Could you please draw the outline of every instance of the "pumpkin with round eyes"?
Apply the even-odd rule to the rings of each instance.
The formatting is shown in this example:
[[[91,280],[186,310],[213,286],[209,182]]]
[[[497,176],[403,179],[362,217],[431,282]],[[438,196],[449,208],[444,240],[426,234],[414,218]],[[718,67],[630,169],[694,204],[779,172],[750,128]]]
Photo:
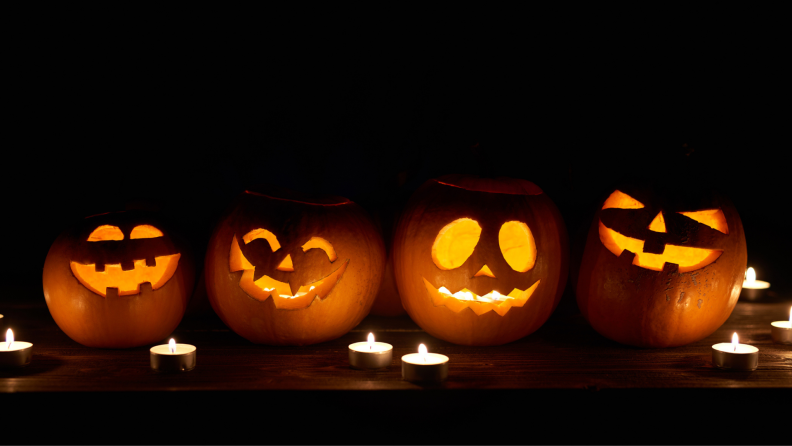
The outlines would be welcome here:
[[[380,282],[384,265],[384,245],[372,221],[358,205],[341,197],[307,197],[292,191],[272,188],[260,188],[260,192],[247,191],[239,196],[222,217],[211,238],[205,263],[207,293],[213,309],[233,331],[252,342],[275,345],[307,345],[334,339],[348,332],[368,314]]]
[[[568,258],[567,234],[563,221],[556,207],[540,188],[528,181],[508,178],[490,179],[459,175],[451,175],[427,181],[411,198],[397,228],[394,243],[394,262],[396,281],[404,307],[413,320],[431,335],[454,343],[468,345],[498,345],[513,341],[532,333],[544,323],[558,304],[566,281]]]
[[[152,214],[139,211],[126,211],[89,217],[63,232],[52,245],[45,260],[43,275],[44,294],[50,313],[57,324],[70,338],[86,346],[106,348],[124,348],[142,346],[160,341],[172,332],[181,321],[194,285],[194,268],[192,258],[182,240]]]
[[[611,192],[596,214],[588,234],[576,287],[577,300],[581,311],[593,328],[606,337],[621,343],[643,347],[670,347],[684,345],[706,338],[727,320],[738,300],[747,260],[745,239],[739,215],[729,200],[713,191],[664,187],[655,185],[626,184]]]

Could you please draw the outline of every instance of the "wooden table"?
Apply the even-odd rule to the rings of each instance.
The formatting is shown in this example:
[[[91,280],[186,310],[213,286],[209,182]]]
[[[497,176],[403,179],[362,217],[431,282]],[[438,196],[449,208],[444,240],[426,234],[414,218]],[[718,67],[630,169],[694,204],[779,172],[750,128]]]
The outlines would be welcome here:
[[[499,347],[467,347],[450,344],[429,336],[408,318],[368,317],[347,335],[327,343],[303,347],[275,347],[254,345],[227,329],[217,317],[186,318],[173,334],[176,340],[198,346],[197,368],[188,373],[158,374],[150,370],[148,347],[120,350],[89,349],[74,342],[58,328],[43,303],[2,303],[0,325],[13,327],[17,339],[34,343],[33,363],[20,370],[0,370],[0,413],[31,430],[16,442],[190,443],[447,443],[596,443],[688,443],[707,442],[788,443],[792,416],[792,347],[771,343],[769,322],[788,318],[791,302],[739,303],[729,320],[709,338],[687,346],[667,349],[642,349],[619,345],[595,333],[579,313],[557,312],[540,330],[521,340]],[[414,352],[419,342],[451,358],[448,381],[438,385],[421,386],[400,380],[400,356]],[[730,372],[712,368],[710,345],[729,340],[736,330],[742,341],[760,349],[759,368],[753,372]],[[370,331],[394,346],[393,365],[384,371],[358,371],[348,367],[347,345],[363,340]]]

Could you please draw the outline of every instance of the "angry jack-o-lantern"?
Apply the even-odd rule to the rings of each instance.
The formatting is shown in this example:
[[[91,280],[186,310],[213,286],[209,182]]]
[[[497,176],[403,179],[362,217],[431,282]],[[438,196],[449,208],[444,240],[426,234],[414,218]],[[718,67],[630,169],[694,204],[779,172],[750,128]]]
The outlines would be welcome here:
[[[191,257],[182,242],[152,214],[136,211],[126,211],[89,217],[60,235],[52,245],[45,261],[43,276],[44,295],[52,317],[61,329],[75,341],[90,347],[125,348],[151,344],[161,340],[172,332],[181,320],[194,285],[194,269]]]
[[[513,341],[533,332],[545,322],[559,302],[567,276],[568,251],[566,229],[557,208],[539,187],[528,181],[504,178],[494,180],[460,175],[452,175],[428,181],[413,195],[398,225],[394,242],[394,263],[396,280],[404,307],[413,320],[431,335],[455,343],[469,345],[497,345]]]
[[[247,191],[240,195],[221,219],[211,238],[205,264],[207,293],[213,309],[231,329],[252,342],[268,344],[305,345],[326,341],[343,335],[360,322],[369,312],[381,279],[384,262],[384,245],[371,220],[359,206],[349,200],[337,197],[305,197],[291,191],[269,188],[260,193]]]
[[[599,333],[620,343],[644,347],[667,347],[684,345],[704,338],[720,327],[730,315],[738,299],[746,265],[746,244],[741,221],[732,204],[724,197],[711,191],[700,192],[693,189],[668,190],[655,186],[624,185],[611,193],[597,212],[588,234],[577,284],[577,300],[582,313]]]

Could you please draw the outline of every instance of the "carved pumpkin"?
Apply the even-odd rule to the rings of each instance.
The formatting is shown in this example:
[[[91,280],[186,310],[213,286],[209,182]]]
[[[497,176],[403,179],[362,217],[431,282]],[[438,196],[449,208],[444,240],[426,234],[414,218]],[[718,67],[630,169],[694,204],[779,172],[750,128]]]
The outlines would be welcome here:
[[[576,289],[578,306],[595,330],[608,338],[624,344],[645,347],[668,347],[684,345],[704,338],[712,333],[726,321],[738,300],[747,259],[744,233],[738,213],[726,198],[712,191],[700,192],[692,188],[679,188],[672,190],[655,186],[626,185],[613,191],[598,210],[588,233]]]
[[[185,245],[152,214],[138,211],[126,211],[89,217],[61,234],[52,245],[45,260],[43,275],[44,294],[51,315],[60,328],[73,340],[89,347],[122,348],[141,346],[160,341],[172,332],[181,320],[194,285],[194,265]]]
[[[461,175],[452,175],[427,181],[412,197],[399,222],[394,241],[394,265],[396,280],[404,307],[412,319],[431,335],[454,343],[468,345],[497,345],[513,341],[533,332],[545,322],[559,302],[567,278],[568,252],[566,229],[558,210],[541,189],[529,181],[505,178],[493,180]]]
[[[253,342],[276,345],[306,345],[334,339],[348,332],[368,314],[381,280],[384,263],[384,246],[381,238],[367,214],[355,203],[340,197],[305,197],[290,191],[271,188],[260,193],[247,191],[238,197],[221,219],[210,240],[205,263],[207,293],[212,307],[224,322],[239,335]]]

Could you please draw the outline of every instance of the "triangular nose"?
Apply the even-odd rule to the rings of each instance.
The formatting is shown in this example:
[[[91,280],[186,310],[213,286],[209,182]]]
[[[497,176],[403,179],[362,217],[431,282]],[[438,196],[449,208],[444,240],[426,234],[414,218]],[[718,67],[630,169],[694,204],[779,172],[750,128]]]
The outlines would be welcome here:
[[[287,256],[280,264],[276,269],[281,271],[292,272],[294,271],[292,260],[289,254]]]
[[[476,277],[484,275],[494,278],[495,278],[495,276],[485,263],[485,265],[473,276]]]
[[[667,233],[666,228],[663,216],[661,211],[652,221],[649,226],[648,229],[652,231],[662,233]]]

